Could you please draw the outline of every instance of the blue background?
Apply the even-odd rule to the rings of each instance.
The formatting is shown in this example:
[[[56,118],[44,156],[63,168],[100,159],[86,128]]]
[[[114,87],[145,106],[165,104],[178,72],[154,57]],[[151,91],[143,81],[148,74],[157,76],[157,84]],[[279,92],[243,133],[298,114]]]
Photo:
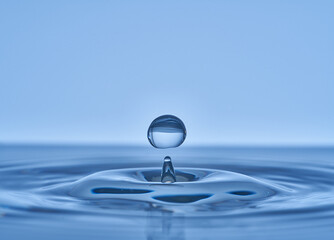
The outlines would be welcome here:
[[[154,118],[165,113],[173,114],[184,120],[188,131],[187,144],[313,145],[334,144],[334,26],[334,1],[128,1],[0,1],[0,142],[53,143],[107,143],[148,144],[146,137],[147,127]]]

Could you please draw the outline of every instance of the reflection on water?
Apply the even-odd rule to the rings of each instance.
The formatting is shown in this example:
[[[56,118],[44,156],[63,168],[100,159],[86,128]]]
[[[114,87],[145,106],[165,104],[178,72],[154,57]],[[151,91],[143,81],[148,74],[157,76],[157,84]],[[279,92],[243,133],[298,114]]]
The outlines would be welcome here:
[[[148,212],[147,221],[147,240],[185,240],[184,221],[185,221],[183,216],[173,216],[173,212],[163,211],[158,211],[154,209]]]

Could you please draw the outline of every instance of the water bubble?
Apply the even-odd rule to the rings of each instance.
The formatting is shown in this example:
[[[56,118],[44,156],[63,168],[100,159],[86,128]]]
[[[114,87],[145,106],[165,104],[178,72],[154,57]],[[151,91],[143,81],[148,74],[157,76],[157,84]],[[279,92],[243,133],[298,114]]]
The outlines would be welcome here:
[[[171,115],[164,115],[157,118],[153,121],[149,127],[147,135],[151,145],[157,148],[172,148],[180,146],[184,141],[186,137],[186,129],[184,123],[180,119],[175,116]]]

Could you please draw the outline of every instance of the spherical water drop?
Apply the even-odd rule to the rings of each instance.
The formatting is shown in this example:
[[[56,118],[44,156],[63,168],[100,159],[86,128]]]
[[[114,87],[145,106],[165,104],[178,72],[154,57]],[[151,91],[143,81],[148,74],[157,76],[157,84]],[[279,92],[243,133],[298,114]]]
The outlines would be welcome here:
[[[151,145],[157,148],[172,148],[180,146],[184,141],[186,137],[186,129],[184,123],[178,118],[172,115],[164,115],[155,119],[150,125],[147,133],[149,141]]]

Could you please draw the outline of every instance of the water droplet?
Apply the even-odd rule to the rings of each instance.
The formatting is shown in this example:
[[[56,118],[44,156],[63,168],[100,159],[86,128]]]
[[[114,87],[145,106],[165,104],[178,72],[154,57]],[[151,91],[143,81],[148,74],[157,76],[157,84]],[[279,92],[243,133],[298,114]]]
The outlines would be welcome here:
[[[161,176],[161,182],[164,183],[172,183],[176,181],[174,168],[170,157],[168,156],[166,156],[164,160]]]
[[[157,148],[172,148],[180,146],[184,141],[186,137],[186,129],[184,123],[178,118],[172,115],[164,115],[157,118],[153,121],[149,127],[147,135],[151,145]]]

